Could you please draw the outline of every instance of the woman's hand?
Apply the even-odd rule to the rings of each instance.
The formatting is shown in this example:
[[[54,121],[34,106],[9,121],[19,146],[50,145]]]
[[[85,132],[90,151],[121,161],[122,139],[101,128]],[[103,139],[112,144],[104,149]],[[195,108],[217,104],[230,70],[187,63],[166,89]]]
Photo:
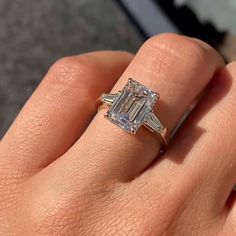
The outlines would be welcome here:
[[[236,235],[236,214],[235,195],[232,189],[236,181],[236,63],[225,66],[221,57],[209,46],[197,40],[170,34],[162,34],[148,40],[134,58],[131,54],[120,52],[99,52],[61,59],[51,69],[21,112],[8,132],[0,143],[0,236],[33,236],[37,235],[52,236],[70,235],[74,236],[131,235],[146,236],[169,235],[232,236]],[[131,135],[104,119],[105,109],[96,115],[98,97],[104,92],[116,92],[124,87],[128,78],[132,78],[160,93],[161,97],[155,108],[155,113],[170,131],[174,130],[181,117],[199,94],[209,85],[204,96],[175,136],[164,154],[159,156],[160,144],[157,138],[145,128],[141,128],[136,135]]]

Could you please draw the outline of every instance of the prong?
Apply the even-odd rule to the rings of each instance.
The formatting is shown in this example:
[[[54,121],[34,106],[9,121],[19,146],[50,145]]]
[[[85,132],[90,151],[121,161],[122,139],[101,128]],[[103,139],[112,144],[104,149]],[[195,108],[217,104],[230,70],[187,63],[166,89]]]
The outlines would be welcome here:
[[[157,98],[155,99],[158,99],[160,98],[160,94],[156,92],[155,94],[154,92],[154,96]]]
[[[136,130],[132,127],[131,128],[131,132],[132,134],[136,134]]]
[[[105,102],[105,98],[107,94],[103,93],[101,97],[101,102],[104,103]]]
[[[133,84],[133,79],[131,78],[129,78],[128,81],[130,84]]]

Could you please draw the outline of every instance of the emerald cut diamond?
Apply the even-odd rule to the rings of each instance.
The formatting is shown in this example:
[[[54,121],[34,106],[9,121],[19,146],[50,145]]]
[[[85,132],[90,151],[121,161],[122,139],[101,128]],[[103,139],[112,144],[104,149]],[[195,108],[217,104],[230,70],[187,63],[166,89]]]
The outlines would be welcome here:
[[[153,111],[153,108],[156,102],[159,97],[159,94],[144,86],[138,82],[131,79],[130,78],[128,82],[125,86],[122,91],[120,91],[113,101],[112,105],[109,110],[106,114],[106,117],[113,123],[130,133],[136,133],[140,126],[144,124],[148,115]]]

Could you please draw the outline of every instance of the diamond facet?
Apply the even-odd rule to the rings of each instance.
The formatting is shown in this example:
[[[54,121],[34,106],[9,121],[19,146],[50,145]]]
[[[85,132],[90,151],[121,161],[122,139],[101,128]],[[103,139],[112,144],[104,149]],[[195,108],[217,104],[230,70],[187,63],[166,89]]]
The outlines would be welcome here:
[[[127,83],[124,88],[113,101],[113,103],[109,111],[107,112],[106,117],[113,123],[130,133],[136,133],[139,128],[145,121],[145,116],[152,112],[154,106],[156,102],[160,95],[156,93],[144,86],[138,82],[131,79]]]

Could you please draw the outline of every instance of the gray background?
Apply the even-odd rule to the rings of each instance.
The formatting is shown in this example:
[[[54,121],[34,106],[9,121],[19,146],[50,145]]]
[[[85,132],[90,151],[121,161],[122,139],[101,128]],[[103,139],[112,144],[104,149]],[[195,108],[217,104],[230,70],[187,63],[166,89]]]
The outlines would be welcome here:
[[[112,0],[13,0],[0,0],[0,139],[27,99],[38,84],[52,63],[56,60],[64,56],[73,55],[92,50],[111,49],[127,50],[134,53],[140,45],[142,40],[140,36],[135,30],[121,10]]]

